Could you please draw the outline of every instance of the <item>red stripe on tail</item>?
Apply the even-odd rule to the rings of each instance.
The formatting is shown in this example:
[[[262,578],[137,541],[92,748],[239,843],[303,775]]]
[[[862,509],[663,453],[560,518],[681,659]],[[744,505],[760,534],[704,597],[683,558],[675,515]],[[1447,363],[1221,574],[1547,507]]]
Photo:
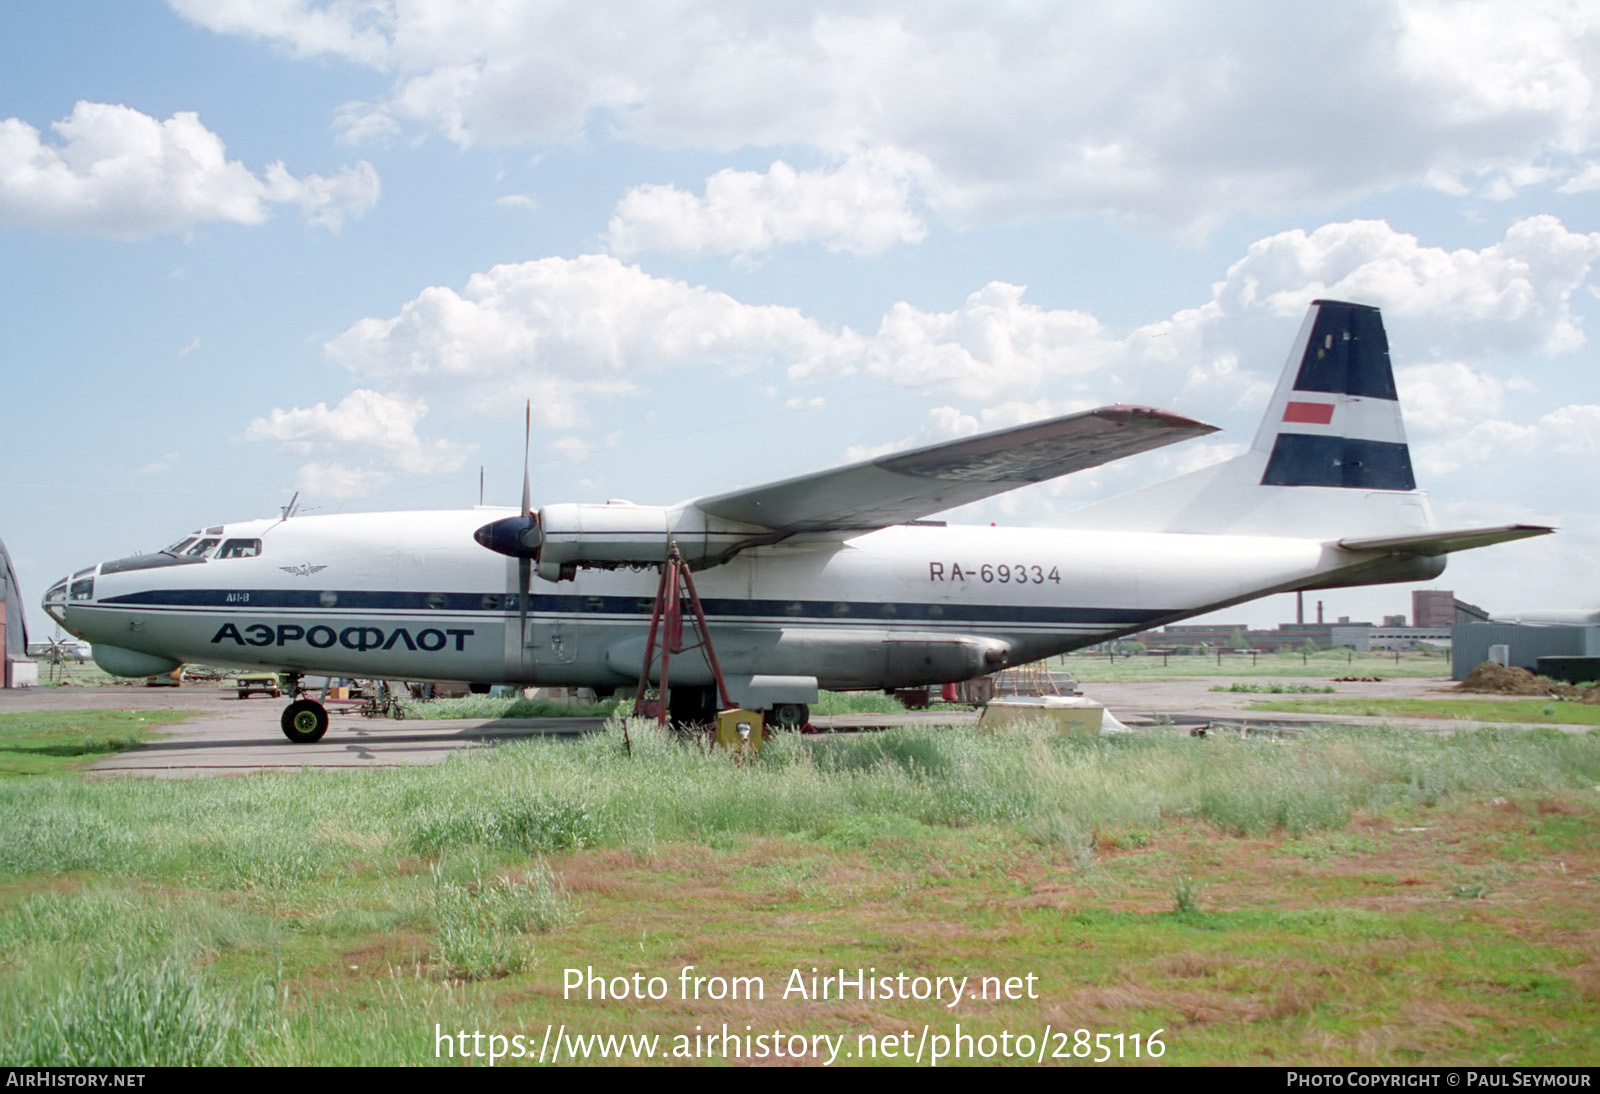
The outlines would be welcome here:
[[[1334,411],[1333,404],[1289,401],[1286,406],[1283,421],[1288,422],[1326,425],[1331,423]]]

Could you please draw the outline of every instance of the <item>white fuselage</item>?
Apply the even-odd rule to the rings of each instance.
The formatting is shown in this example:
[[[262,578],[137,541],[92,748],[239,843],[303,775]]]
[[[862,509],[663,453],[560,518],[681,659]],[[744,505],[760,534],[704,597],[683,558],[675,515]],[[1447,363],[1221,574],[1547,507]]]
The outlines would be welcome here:
[[[1102,641],[1287,588],[1429,578],[1443,568],[1439,559],[1392,560],[1290,537],[906,525],[839,540],[758,547],[694,575],[724,672],[812,677],[824,688],[886,688],[961,679]],[[581,569],[573,581],[533,581],[525,632],[519,633],[518,562],[474,544],[472,532],[503,510],[357,514],[229,524],[219,537],[255,537],[259,555],[119,570],[94,569],[92,591],[47,599],[46,608],[79,638],[171,661],[372,678],[618,687],[637,681],[658,577],[657,568]],[[673,681],[692,685],[710,680],[697,657],[674,660]]]

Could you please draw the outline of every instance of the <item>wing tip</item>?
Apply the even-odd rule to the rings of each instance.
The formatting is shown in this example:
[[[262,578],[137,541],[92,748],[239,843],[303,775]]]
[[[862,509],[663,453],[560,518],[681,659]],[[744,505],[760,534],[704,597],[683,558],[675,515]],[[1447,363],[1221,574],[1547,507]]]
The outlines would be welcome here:
[[[1104,420],[1131,425],[1138,424],[1173,430],[1182,430],[1198,436],[1218,432],[1220,428],[1172,411],[1147,406],[1118,403],[1087,412]]]

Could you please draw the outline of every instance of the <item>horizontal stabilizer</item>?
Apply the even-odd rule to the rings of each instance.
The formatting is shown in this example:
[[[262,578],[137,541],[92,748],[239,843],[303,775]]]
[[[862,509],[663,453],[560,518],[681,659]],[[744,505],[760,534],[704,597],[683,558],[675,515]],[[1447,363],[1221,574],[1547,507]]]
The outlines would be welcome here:
[[[1437,555],[1555,532],[1554,527],[1515,524],[1476,529],[1438,530],[1414,534],[1383,537],[1351,537],[1338,540],[1336,546],[1351,551],[1389,551],[1407,554]]]
[[[790,533],[864,531],[914,520],[997,494],[1215,431],[1215,427],[1169,412],[1141,407],[1116,405],[916,449],[753,488],[695,500],[694,505],[711,516]]]

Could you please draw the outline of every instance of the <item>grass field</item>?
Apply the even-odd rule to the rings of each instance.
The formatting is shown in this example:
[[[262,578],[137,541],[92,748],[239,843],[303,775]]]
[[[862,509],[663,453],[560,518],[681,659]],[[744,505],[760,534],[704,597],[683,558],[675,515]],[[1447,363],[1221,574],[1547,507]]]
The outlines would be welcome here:
[[[1317,730],[1290,742],[1141,734],[1095,739],[917,729],[834,739],[778,738],[752,763],[702,753],[635,723],[631,761],[615,728],[576,742],[535,742],[454,757],[435,768],[156,781],[49,775],[0,781],[0,1020],[7,1031],[1,1063],[458,1063],[460,1049],[513,1048],[601,1052],[589,1035],[658,1037],[657,1055],[705,1053],[705,1033],[749,1034],[748,1052],[805,1049],[810,1060],[952,1048],[1017,1051],[1069,1064],[1079,1051],[1143,1055],[1156,1031],[1162,1063],[1591,1063],[1600,1051],[1600,734],[1493,730],[1442,737],[1377,730]],[[990,977],[991,999],[812,999],[784,991],[843,969],[876,977]],[[600,1000],[564,990],[571,969],[629,991],[659,981],[661,1000]],[[738,976],[763,999],[718,998]]]
[[[1538,724],[1600,726],[1600,705],[1541,699],[1394,699],[1307,699],[1262,701],[1249,704],[1250,710],[1270,710],[1345,716],[1425,718],[1452,719],[1497,724]]]
[[[598,716],[607,717],[615,713],[627,714],[633,710],[632,699],[609,699],[589,704],[470,695],[461,698],[420,701],[406,699],[402,704],[408,718],[436,719]],[[896,697],[881,691],[837,692],[823,690],[811,708],[813,715],[894,712],[903,712],[906,708]]]
[[[564,717],[607,717],[616,711],[619,702],[608,699],[593,703],[563,702],[554,700],[499,697],[484,695],[468,695],[457,698],[422,700],[403,699],[399,701],[407,718],[436,719]]]
[[[39,712],[0,715],[0,776],[33,775],[66,771],[136,746],[153,738],[161,726],[179,722],[190,716],[187,712],[80,711],[76,712]]]
[[[1097,654],[1074,654],[1051,662],[1051,668],[1061,667],[1081,682],[1121,682],[1201,676],[1278,677],[1450,677],[1451,663],[1448,654],[1402,653],[1362,653],[1344,648],[1307,653],[1288,651],[1273,653],[1229,653],[1202,655],[1170,655],[1150,654],[1114,657]]]

